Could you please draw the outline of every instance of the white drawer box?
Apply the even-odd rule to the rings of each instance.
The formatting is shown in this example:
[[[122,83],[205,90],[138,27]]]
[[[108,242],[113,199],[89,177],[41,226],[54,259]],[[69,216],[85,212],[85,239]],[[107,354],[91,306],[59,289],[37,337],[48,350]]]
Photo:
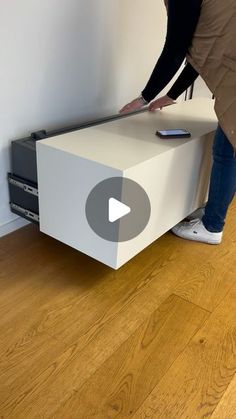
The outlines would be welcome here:
[[[218,123],[214,111],[214,102],[210,99],[195,99],[168,107],[154,113],[146,112],[120,119],[37,142],[37,160],[39,199],[40,230],[113,268],[117,269],[205,202],[207,197],[211,160],[211,151],[213,136]],[[100,182],[111,177],[120,177],[134,180],[147,192],[151,205],[151,215],[146,228],[137,236],[127,241],[117,242],[107,240],[99,236],[91,229],[85,214],[86,201],[92,189]],[[184,128],[190,131],[192,135],[190,139],[160,139],[155,135],[156,129],[170,129]]]

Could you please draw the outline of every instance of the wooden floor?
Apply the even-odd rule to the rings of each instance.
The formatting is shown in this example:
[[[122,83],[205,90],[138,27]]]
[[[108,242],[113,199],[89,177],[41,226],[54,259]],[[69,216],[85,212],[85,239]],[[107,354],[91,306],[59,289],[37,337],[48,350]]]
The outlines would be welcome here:
[[[38,232],[36,226],[30,225],[0,240],[0,418],[29,419],[78,419],[135,418],[168,419],[189,418],[236,419],[236,199],[229,211],[223,242],[219,247],[185,241],[167,233],[119,270],[115,271],[88,257]]]

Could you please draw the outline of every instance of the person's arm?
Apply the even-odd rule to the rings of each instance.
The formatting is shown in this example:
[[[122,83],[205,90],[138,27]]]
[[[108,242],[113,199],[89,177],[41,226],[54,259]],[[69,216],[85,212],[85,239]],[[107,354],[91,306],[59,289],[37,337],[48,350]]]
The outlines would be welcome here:
[[[159,97],[155,100],[150,103],[149,107],[149,111],[154,111],[158,109],[162,109],[164,107],[174,104],[176,99],[190,86],[191,86],[198,76],[199,75],[197,71],[192,67],[190,63],[188,63],[184,68],[180,75],[166,95]]]
[[[142,97],[148,102],[154,99],[156,95],[160,93],[175,75],[185,58],[192,40],[200,15],[202,0],[168,0],[168,19],[166,40],[164,48],[160,57],[145,88],[142,92]]]
[[[192,85],[199,75],[199,73],[194,69],[190,63],[187,63],[183,70],[169,91],[168,90],[167,96],[174,100],[175,100],[186,90]]]

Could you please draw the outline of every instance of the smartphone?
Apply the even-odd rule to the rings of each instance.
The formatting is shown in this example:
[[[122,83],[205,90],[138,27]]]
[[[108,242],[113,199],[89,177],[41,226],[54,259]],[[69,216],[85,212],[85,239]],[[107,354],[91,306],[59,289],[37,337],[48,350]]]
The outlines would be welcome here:
[[[160,137],[161,138],[187,138],[191,137],[191,136],[190,132],[184,129],[168,129],[166,130],[160,130],[156,131],[156,135]]]

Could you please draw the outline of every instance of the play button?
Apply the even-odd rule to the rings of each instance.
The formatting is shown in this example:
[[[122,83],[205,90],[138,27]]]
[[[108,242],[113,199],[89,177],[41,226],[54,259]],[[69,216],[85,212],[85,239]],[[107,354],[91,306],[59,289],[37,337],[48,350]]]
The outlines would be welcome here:
[[[92,230],[99,236],[109,241],[116,242],[128,241],[137,236],[144,230],[148,223],[151,212],[150,202],[147,194],[143,188],[137,183],[129,178],[119,177],[112,177],[102,181],[95,186],[89,194],[86,203],[85,210],[88,223]]]
[[[109,201],[109,220],[110,222],[114,222],[128,214],[132,210],[128,206],[119,201],[114,198],[110,198]]]

